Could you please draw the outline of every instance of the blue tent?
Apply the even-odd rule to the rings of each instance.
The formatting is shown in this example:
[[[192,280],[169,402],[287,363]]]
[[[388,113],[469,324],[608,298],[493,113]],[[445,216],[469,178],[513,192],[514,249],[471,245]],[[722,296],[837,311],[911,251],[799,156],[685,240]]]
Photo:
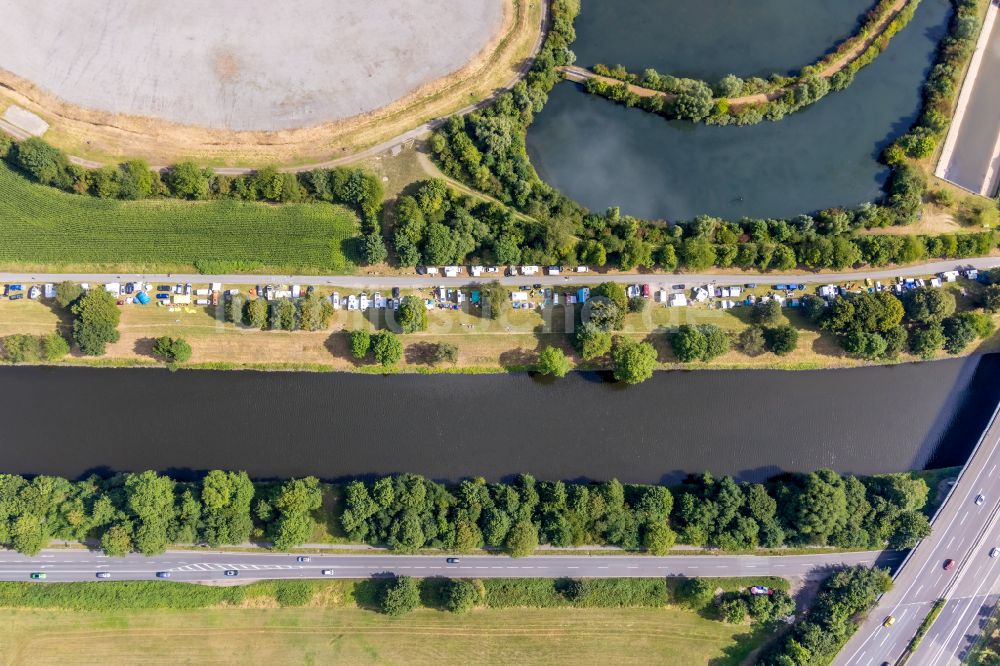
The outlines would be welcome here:
[[[144,292],[138,292],[135,297],[135,300],[140,304],[144,305],[149,303],[150,299],[148,295]]]

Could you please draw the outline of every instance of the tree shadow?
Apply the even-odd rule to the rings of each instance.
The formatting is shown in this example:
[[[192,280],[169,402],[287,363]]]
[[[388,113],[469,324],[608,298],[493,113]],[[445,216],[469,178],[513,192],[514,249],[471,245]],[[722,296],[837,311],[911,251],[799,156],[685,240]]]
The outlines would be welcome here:
[[[325,348],[333,357],[345,359],[355,367],[360,367],[368,364],[368,357],[359,360],[353,354],[351,350],[350,339],[350,331],[345,329],[341,331],[336,331],[330,334],[323,343]]]
[[[133,352],[141,356],[146,356],[158,360],[158,357],[153,352],[153,347],[155,339],[151,337],[144,337],[136,340],[133,346]]]
[[[406,346],[404,353],[404,357],[407,364],[422,364],[430,366],[435,365],[436,356],[439,345],[437,343],[425,342],[415,342]]]

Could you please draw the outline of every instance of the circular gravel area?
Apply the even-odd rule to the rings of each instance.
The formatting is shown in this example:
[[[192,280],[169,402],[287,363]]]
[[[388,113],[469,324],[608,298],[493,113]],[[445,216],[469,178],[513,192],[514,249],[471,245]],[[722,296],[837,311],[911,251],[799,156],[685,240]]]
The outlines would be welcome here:
[[[153,117],[183,124],[230,130],[279,130],[311,126],[359,115],[386,106],[425,85],[460,69],[481,52],[499,32],[503,19],[503,0],[290,0],[278,3],[255,0],[171,1],[131,0],[0,0],[0,66],[74,105],[111,112]]]

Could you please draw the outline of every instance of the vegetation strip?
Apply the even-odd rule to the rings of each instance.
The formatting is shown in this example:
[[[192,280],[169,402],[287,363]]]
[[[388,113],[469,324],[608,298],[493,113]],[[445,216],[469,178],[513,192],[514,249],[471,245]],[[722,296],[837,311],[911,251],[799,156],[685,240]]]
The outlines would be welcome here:
[[[448,487],[412,474],[383,477],[373,482],[352,481],[345,486],[327,486],[312,477],[254,484],[245,473],[214,470],[198,481],[181,482],[152,471],[121,474],[105,479],[93,475],[76,483],[59,477],[0,475],[0,544],[26,554],[36,555],[52,538],[79,542],[98,541],[107,555],[120,556],[134,550],[146,555],[160,554],[171,544],[241,545],[251,540],[270,540],[275,550],[287,550],[325,537],[315,535],[320,526],[345,541],[384,546],[403,553],[429,548],[468,552],[491,546],[517,557],[531,554],[541,543],[554,546],[607,545],[664,555],[678,542],[730,551],[791,546],[832,546],[862,550],[874,548],[907,548],[929,532],[928,516],[922,511],[930,492],[924,480],[908,473],[857,478],[826,470],[808,474],[783,474],[766,483],[736,483],[731,477],[691,476],[678,487],[622,484],[615,480],[598,483],[539,482],[525,474],[512,483],[488,483],[479,478]]]
[[[911,654],[915,651],[926,634],[946,604],[946,599],[938,599],[934,604],[931,609],[922,621],[913,638],[908,645],[906,651],[898,664],[905,664]]]
[[[835,52],[806,67],[795,77],[772,76],[770,82],[757,78],[746,81],[732,74],[721,79],[714,87],[705,81],[679,78],[647,69],[642,76],[628,72],[621,66],[594,65],[593,72],[570,67],[560,68],[563,75],[573,80],[582,80],[587,91],[620,103],[673,118],[685,119],[720,125],[751,125],[767,120],[775,121],[816,102],[830,92],[843,90],[852,83],[857,72],[875,60],[887,47],[893,36],[910,22],[920,0],[880,0],[856,34],[839,46]]]

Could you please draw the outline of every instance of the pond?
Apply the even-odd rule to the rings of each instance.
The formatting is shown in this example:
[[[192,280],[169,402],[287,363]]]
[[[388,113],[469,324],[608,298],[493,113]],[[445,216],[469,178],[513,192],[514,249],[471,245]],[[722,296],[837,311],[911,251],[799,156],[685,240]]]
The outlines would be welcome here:
[[[827,466],[842,472],[875,473],[963,463],[999,399],[1000,354],[976,358],[889,367],[803,372],[753,371],[660,372],[643,385],[624,389],[593,374],[576,373],[550,384],[524,374],[478,376],[444,375],[437,376],[185,371],[24,367],[0,367],[0,393],[6,420],[0,436],[0,472],[56,474],[74,478],[88,473],[154,469],[187,477],[212,468],[244,469],[257,478],[315,475],[328,479],[411,471],[444,481],[479,475],[495,480],[525,471],[545,479],[616,478],[633,482],[678,481],[686,472],[732,474],[742,479],[762,479],[784,470],[803,471]]]
[[[580,65],[590,67],[596,63],[625,65],[630,71],[640,72],[649,67],[678,76],[700,78],[713,82],[730,73],[745,77],[793,73],[831,51],[836,45],[856,32],[864,15],[874,4],[873,0],[755,0],[702,0],[695,2],[688,0],[657,1],[649,0],[583,0],[575,25],[577,36],[573,49]]]
[[[787,217],[835,206],[851,206],[880,197],[888,171],[877,159],[884,147],[909,128],[921,111],[921,85],[933,61],[937,43],[946,33],[950,12],[948,0],[923,0],[911,22],[874,63],[860,71],[852,86],[778,122],[766,122],[750,127],[720,127],[665,120],[660,116],[624,107],[586,93],[573,82],[558,83],[527,133],[529,155],[541,178],[596,212],[619,205],[624,213],[652,219],[685,220],[704,213],[735,219],[742,217]]]

